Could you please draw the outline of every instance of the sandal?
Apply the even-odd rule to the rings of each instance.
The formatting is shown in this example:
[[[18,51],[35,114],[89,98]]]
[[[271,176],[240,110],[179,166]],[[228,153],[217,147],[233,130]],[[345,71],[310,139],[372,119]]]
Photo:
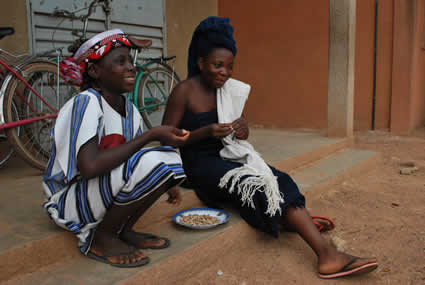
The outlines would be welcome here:
[[[98,255],[92,252],[91,251],[87,253],[87,257],[91,258],[98,261],[108,264],[112,266],[123,268],[129,268],[142,266],[150,262],[150,258],[146,257],[136,262],[132,263],[131,262],[126,264],[115,263],[108,260],[109,257],[114,257],[122,255],[128,255],[134,253],[137,249],[131,246],[129,246],[128,250],[124,251],[117,252],[113,252],[106,254],[102,255]]]
[[[311,216],[312,219],[314,224],[316,225],[319,232],[324,232],[332,230],[335,228],[335,222],[331,219],[327,217],[319,216]]]
[[[129,240],[121,238],[123,241],[133,246],[138,249],[163,249],[169,247],[171,243],[170,240],[164,237],[159,237],[155,235],[147,233],[143,233],[132,231],[131,232],[132,234],[137,236],[137,241],[133,242]],[[140,246],[139,244],[145,240],[147,239],[165,240],[165,244],[158,246]]]
[[[368,273],[374,270],[379,266],[376,262],[368,263],[364,264],[364,265],[352,268],[348,268],[351,266],[360,258],[354,258],[348,262],[342,269],[337,272],[329,274],[323,274],[319,273],[319,277],[321,278],[328,279],[346,276],[351,275],[355,275]]]

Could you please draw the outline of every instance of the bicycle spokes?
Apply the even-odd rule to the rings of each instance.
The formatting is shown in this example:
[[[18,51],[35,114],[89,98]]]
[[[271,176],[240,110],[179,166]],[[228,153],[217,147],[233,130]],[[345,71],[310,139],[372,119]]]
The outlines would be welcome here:
[[[5,118],[7,123],[2,126],[8,126],[8,136],[14,143],[19,151],[30,163],[39,168],[44,168],[49,158],[53,139],[50,134],[54,126],[58,111],[73,94],[71,86],[58,77],[57,68],[57,64],[47,63],[35,63],[30,65],[22,72],[23,78],[26,82],[15,80],[8,93],[7,105],[10,105],[12,101],[16,109],[15,115],[7,112]],[[16,132],[18,125],[21,130],[19,136]]]
[[[148,72],[144,77],[139,88],[138,102],[141,102],[142,107],[140,110],[146,126],[150,128],[161,124],[168,98],[172,90],[179,81],[177,76],[170,69],[159,67],[149,70]]]
[[[148,79],[146,83],[146,94],[144,100],[144,104],[147,110],[152,112],[157,111],[161,105],[166,105],[167,98],[171,91],[174,87],[175,82],[176,82],[174,77],[167,73],[156,72],[152,74],[149,74]]]

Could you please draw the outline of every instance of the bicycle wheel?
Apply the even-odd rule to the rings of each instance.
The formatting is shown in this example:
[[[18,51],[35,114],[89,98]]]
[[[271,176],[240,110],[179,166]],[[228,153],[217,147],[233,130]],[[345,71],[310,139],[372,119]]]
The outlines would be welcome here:
[[[138,103],[141,108],[140,112],[143,118],[145,126],[150,129],[150,128],[161,125],[166,105],[169,95],[173,89],[180,81],[178,76],[171,68],[166,65],[165,65],[151,69],[142,77],[138,91]]]
[[[57,67],[56,63],[40,61],[31,63],[23,67],[21,73],[26,82],[40,95],[38,96],[34,93],[22,82],[16,78],[11,82],[5,96],[4,112],[6,122],[13,122],[17,120],[36,119],[35,121],[24,124],[19,135],[16,128],[7,129],[7,135],[10,142],[18,153],[29,163],[33,166],[41,170],[45,169],[50,155],[53,139],[51,135],[51,130],[53,129],[57,112],[73,94],[72,87],[66,83],[63,79],[58,78]],[[17,116],[12,114],[12,104],[15,104],[17,111]]]
[[[7,136],[5,131],[3,130],[1,131],[0,132],[0,167],[1,167],[6,164],[6,163],[10,158],[14,152],[14,148],[13,147],[10,143]],[[17,117],[17,110],[15,104],[13,104],[12,107],[15,115],[13,116]],[[19,137],[20,131],[20,126],[19,128],[18,126],[16,131]]]
[[[4,131],[0,132],[0,167],[2,167],[10,158],[14,151],[12,146],[8,143],[8,139],[5,133],[3,132]]]

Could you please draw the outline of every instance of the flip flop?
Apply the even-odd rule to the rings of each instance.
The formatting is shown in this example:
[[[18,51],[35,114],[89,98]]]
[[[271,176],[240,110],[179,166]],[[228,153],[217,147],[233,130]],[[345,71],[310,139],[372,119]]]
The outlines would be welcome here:
[[[101,256],[91,252],[88,253],[87,256],[88,257],[101,262],[108,264],[112,266],[123,268],[130,268],[142,266],[150,262],[150,258],[146,257],[138,261],[133,263],[123,264],[115,263],[108,260],[107,258],[117,256],[123,255],[127,255],[135,252],[136,248],[129,246],[129,248],[127,251],[113,252]]]
[[[164,237],[159,237],[155,235],[147,233],[142,233],[133,231],[131,232],[135,234],[140,238],[137,240],[137,244],[138,243],[142,242],[147,239],[156,239],[163,240],[166,242],[162,245],[158,246],[147,246],[143,247],[136,244],[136,243],[132,243],[126,240],[122,240],[125,241],[125,242],[130,244],[133,246],[138,249],[163,249],[169,247],[171,243],[170,240]]]
[[[312,219],[314,224],[316,225],[319,232],[324,232],[329,231],[335,228],[335,222],[331,219],[329,217],[317,216],[311,216]]]
[[[376,262],[364,264],[364,265],[352,269],[348,269],[351,265],[359,259],[360,258],[354,258],[346,264],[341,270],[335,273],[327,274],[322,274],[318,273],[320,278],[328,279],[346,276],[351,275],[355,275],[368,273],[374,270],[379,266]]]

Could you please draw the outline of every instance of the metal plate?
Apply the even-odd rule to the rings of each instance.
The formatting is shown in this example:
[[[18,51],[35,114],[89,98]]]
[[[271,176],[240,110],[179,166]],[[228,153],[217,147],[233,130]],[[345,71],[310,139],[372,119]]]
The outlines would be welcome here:
[[[225,223],[229,220],[230,216],[228,213],[222,210],[210,208],[194,208],[192,209],[184,210],[177,213],[173,215],[172,219],[175,223],[180,225],[183,226],[194,229],[207,229],[215,227],[221,224]],[[185,224],[181,222],[181,220],[184,216],[191,215],[195,215],[193,214],[203,215],[207,215],[218,218],[219,222],[214,224],[204,225],[195,225]]]

